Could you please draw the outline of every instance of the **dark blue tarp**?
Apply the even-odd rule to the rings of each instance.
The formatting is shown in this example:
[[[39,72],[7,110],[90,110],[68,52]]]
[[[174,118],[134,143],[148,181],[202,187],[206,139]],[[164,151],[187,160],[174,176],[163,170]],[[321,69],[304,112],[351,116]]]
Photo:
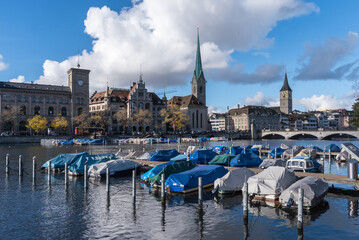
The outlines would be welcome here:
[[[323,149],[319,147],[315,146],[311,149],[317,150],[315,151],[318,152],[323,152]]]
[[[58,145],[73,145],[74,144],[73,140],[62,140],[64,141],[60,141],[59,140]]]
[[[273,158],[275,157],[275,150],[277,151],[276,154],[277,153],[276,157],[279,158],[281,158],[282,155],[285,150],[279,147],[275,148],[268,154],[268,155]]]
[[[222,166],[216,165],[208,165],[204,166],[198,166],[190,170],[180,173],[176,174],[172,174],[166,181],[166,187],[169,187],[171,192],[179,192],[199,187],[198,186],[198,178],[202,176],[202,182],[203,186],[209,184],[213,183],[216,179],[224,176],[227,172],[229,171]]]
[[[176,157],[169,159],[172,161],[186,161],[187,159],[187,155],[185,154],[179,154],[181,155],[177,155]]]
[[[262,160],[256,154],[249,152],[247,153],[241,153],[231,160],[230,165],[232,167],[245,167],[249,168],[250,167],[257,167],[261,164]]]
[[[201,142],[206,142],[207,140],[207,138],[203,138],[205,137],[201,138],[198,138],[198,141]]]
[[[141,179],[146,181],[147,180],[150,178],[155,176],[156,175],[167,165],[175,164],[177,162],[175,161],[169,161],[171,162],[167,162],[156,166],[151,169],[145,173],[141,175]]]
[[[90,157],[90,155],[86,152],[82,152],[80,153],[76,153],[60,154],[55,157],[51,159],[51,168],[57,168],[62,170],[65,166],[65,162],[67,162],[69,166],[78,160],[84,158]],[[50,161],[46,161],[42,166],[42,168],[48,168],[48,162]]]
[[[331,145],[327,145],[325,148],[325,152],[329,152],[329,148],[331,151],[332,152],[339,152],[341,151],[340,147],[339,147],[335,144],[329,144]]]
[[[173,149],[169,150],[160,150],[155,153],[151,156],[149,160],[152,161],[170,161],[170,159],[175,157],[180,154],[177,150]]]
[[[217,154],[211,150],[197,150],[197,151],[193,153],[190,157],[190,160],[195,163],[198,164],[206,164],[212,160]]]
[[[84,172],[84,166],[87,160],[87,164],[88,168],[92,165],[95,164],[108,161],[116,158],[114,154],[112,153],[105,153],[103,154],[91,155],[87,158],[81,158],[77,159],[74,163],[70,164],[68,168],[69,170],[76,174],[83,174]]]

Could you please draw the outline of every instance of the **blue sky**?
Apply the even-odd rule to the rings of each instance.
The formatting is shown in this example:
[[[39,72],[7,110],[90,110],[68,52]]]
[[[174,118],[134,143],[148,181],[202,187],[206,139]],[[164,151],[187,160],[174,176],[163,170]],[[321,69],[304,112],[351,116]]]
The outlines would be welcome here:
[[[350,108],[356,96],[354,85],[359,78],[359,55],[358,38],[359,29],[357,14],[359,10],[359,1],[351,0],[344,1],[324,0],[310,1],[290,0],[265,0],[249,1],[227,0],[225,5],[220,1],[189,0],[175,1],[148,0],[142,1],[110,1],[100,0],[75,1],[15,0],[1,3],[0,14],[0,81],[34,81],[38,83],[67,84],[66,70],[77,65],[77,53],[79,48],[81,67],[91,70],[91,91],[105,89],[107,79],[111,87],[128,87],[130,83],[138,79],[141,66],[145,81],[149,89],[160,94],[165,87],[169,96],[190,94],[191,89],[190,84],[194,67],[196,36],[196,26],[200,28],[201,49],[205,75],[207,79],[207,103],[213,111],[225,111],[227,107],[251,104],[269,106],[279,105],[279,90],[282,86],[285,69],[288,74],[290,84],[293,90],[294,109],[309,110],[333,108]]]

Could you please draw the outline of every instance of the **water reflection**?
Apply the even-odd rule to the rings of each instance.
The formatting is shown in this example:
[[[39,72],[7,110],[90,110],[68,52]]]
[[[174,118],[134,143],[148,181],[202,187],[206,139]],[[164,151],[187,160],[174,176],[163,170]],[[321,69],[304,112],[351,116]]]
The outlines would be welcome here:
[[[162,202],[161,204],[162,208],[161,215],[161,222],[162,230],[164,233],[165,229],[166,223],[165,217],[166,211],[166,202]]]
[[[356,200],[348,199],[348,215],[353,218],[359,217],[358,216],[358,202],[359,200]]]

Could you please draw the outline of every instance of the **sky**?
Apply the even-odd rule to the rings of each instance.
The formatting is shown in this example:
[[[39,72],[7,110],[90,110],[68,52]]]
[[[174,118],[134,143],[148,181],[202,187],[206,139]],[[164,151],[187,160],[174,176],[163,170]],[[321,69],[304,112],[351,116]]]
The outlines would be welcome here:
[[[105,90],[107,81],[110,87],[121,88],[129,88],[131,83],[138,80],[141,72],[148,89],[162,96],[165,88],[167,97],[191,95],[191,82],[195,64],[197,26],[199,29],[204,74],[207,80],[207,103],[209,111],[223,112],[230,108],[247,105],[279,106],[279,91],[283,83],[285,71],[287,72],[289,83],[293,91],[293,109],[304,111],[345,108],[349,110],[357,97],[357,86],[359,82],[359,27],[358,22],[359,0],[307,0],[167,0],[70,0],[57,1],[39,0],[14,0],[0,2],[0,81],[27,82],[60,85],[67,85],[67,69],[77,66],[78,59],[82,68],[90,70],[90,92]]]

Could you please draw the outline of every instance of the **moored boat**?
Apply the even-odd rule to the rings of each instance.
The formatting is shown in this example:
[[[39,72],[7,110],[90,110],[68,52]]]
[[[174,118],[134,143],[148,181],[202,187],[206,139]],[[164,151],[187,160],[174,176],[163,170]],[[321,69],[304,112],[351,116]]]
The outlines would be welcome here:
[[[297,156],[287,160],[286,167],[295,171],[310,172],[321,172],[322,170],[322,166],[317,161],[312,158],[308,156]]]
[[[216,179],[214,183],[214,188],[213,192],[219,191],[218,192],[218,193],[223,195],[228,194],[233,194],[241,191],[243,186],[244,182],[246,182],[248,178],[255,175],[256,174],[252,171],[246,168],[242,168],[238,169],[234,169],[230,171],[225,175],[221,178]]]
[[[117,159],[116,160],[112,160],[91,165],[89,168],[87,173],[89,177],[100,178],[105,176],[106,174],[107,169],[109,169],[109,173],[111,176],[124,174],[129,173],[133,170],[140,167],[142,165],[138,163],[131,160]]]

